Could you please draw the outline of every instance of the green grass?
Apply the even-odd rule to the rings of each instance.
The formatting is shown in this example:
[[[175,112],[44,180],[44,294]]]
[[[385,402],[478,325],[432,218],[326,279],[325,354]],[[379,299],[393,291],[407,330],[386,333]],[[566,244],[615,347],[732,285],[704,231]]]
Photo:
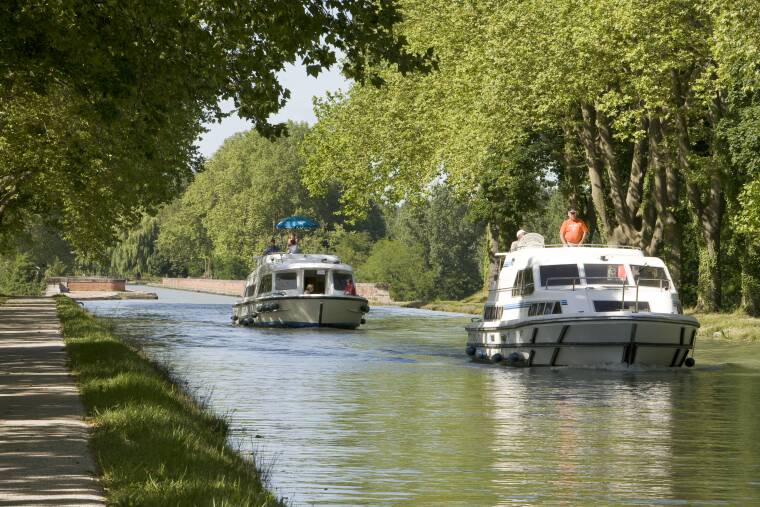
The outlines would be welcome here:
[[[687,310],[685,313],[692,315],[699,321],[701,326],[696,336],[708,338],[725,339],[735,341],[751,341],[760,340],[760,318],[751,317],[741,312],[727,313],[697,313],[692,310]]]
[[[81,394],[92,428],[91,447],[100,469],[101,479],[109,505],[172,506],[280,506],[284,504],[267,489],[261,473],[251,460],[243,458],[228,444],[228,424],[204,408],[172,381],[170,374],[148,360],[138,350],[114,337],[106,323],[89,315],[73,301],[65,297],[57,297],[57,305],[72,372],[77,376]]]

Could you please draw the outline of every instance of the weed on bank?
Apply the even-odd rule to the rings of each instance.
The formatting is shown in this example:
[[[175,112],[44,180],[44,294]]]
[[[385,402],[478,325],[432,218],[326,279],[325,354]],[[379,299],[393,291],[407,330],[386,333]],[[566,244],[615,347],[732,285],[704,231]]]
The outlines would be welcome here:
[[[277,506],[284,505],[266,487],[266,482],[253,463],[236,453],[227,443],[228,429],[226,422],[204,409],[172,382],[168,373],[148,360],[137,350],[113,336],[104,322],[88,314],[73,301],[65,297],[57,297],[57,305],[72,372],[77,376],[82,399],[92,426],[91,448],[100,470],[101,480],[109,505],[174,506]]]

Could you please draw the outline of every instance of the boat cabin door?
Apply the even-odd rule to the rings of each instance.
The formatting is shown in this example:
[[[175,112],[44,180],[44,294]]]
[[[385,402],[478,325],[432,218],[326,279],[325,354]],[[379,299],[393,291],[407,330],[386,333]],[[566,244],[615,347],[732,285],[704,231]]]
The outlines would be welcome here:
[[[312,294],[325,294],[327,270],[304,270],[304,292],[308,290],[309,284],[313,286]]]

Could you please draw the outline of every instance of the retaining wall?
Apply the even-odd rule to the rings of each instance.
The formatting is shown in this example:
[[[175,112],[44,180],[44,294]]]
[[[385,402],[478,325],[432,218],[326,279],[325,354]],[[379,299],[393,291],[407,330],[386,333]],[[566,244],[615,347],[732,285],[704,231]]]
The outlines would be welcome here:
[[[162,285],[164,287],[184,290],[204,292],[235,296],[240,296],[245,286],[245,280],[227,280],[196,278],[162,278]]]
[[[196,278],[163,278],[161,286],[169,288],[228,295],[237,296],[241,295],[245,286],[245,280],[227,280]],[[389,293],[389,289],[387,284],[368,283],[356,283],[357,294],[368,299],[372,304],[391,304],[392,302]]]

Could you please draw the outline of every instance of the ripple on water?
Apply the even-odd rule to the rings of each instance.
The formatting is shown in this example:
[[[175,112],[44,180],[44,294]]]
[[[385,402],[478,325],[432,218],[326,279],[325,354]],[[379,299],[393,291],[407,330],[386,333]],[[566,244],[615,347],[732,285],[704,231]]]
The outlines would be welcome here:
[[[697,343],[697,366],[691,370],[554,368],[508,369],[502,366],[472,363],[463,352],[467,317],[422,310],[373,308],[367,326],[357,332],[321,330],[261,330],[230,326],[230,299],[172,293],[156,302],[93,302],[86,305],[97,313],[114,317],[118,331],[142,343],[148,351],[173,367],[192,387],[208,394],[215,411],[230,414],[234,440],[271,469],[273,486],[297,505],[343,505],[660,504],[753,504],[760,498],[760,418],[760,345],[707,341]]]

